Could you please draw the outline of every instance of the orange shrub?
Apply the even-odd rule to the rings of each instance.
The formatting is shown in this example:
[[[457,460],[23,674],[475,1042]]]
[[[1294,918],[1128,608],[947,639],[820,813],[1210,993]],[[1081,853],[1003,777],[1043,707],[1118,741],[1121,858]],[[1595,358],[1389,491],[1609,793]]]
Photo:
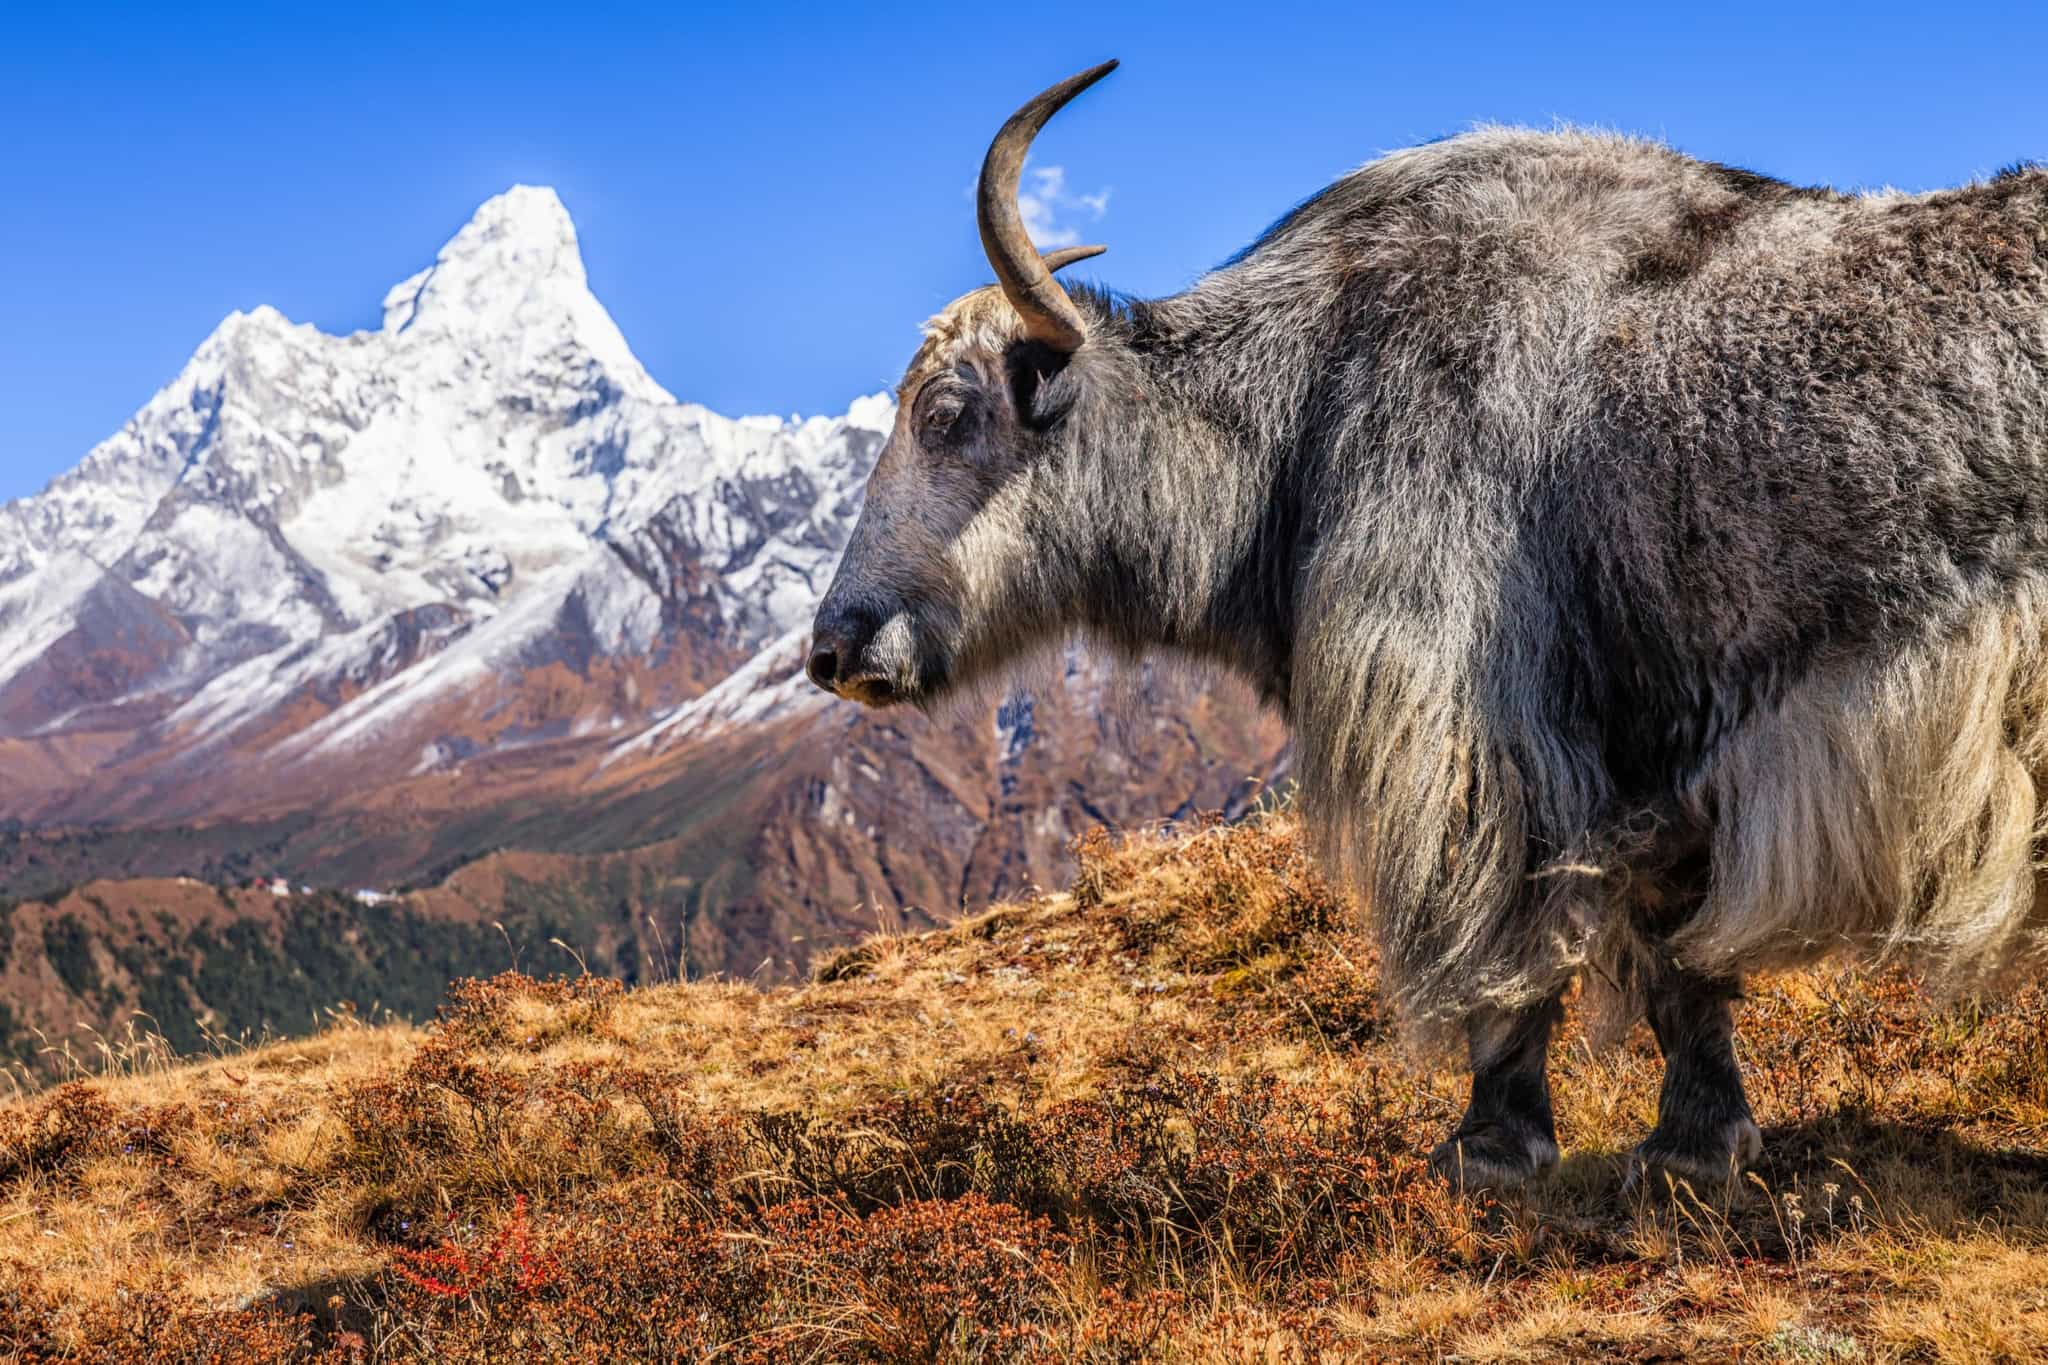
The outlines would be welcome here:
[[[120,1113],[95,1087],[80,1081],[61,1085],[35,1103],[24,1108],[0,1110],[0,1185],[31,1173],[53,1174],[67,1170],[88,1157],[119,1149]]]

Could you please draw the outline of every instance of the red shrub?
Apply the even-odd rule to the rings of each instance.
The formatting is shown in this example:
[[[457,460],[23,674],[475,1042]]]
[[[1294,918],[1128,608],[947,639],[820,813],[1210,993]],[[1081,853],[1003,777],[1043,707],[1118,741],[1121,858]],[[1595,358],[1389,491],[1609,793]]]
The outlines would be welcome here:
[[[1066,1238],[1053,1232],[1048,1221],[971,1194],[953,1201],[919,1200],[857,1218],[834,1206],[803,1199],[768,1211],[764,1221],[776,1243],[775,1264],[798,1329],[829,1323],[862,1358],[899,1363],[1006,1355],[1043,1336],[1053,1318]]]

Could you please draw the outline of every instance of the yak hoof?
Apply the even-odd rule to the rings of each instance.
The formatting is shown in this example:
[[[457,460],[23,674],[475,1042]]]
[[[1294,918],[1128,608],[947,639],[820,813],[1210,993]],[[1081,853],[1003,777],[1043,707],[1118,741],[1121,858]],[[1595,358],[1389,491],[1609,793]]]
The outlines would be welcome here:
[[[1555,1169],[1559,1158],[1558,1148],[1550,1137],[1534,1130],[1492,1124],[1455,1134],[1432,1151],[1430,1159],[1431,1168],[1455,1189],[1466,1192],[1512,1190],[1526,1185]]]
[[[1728,1121],[1710,1132],[1665,1133],[1660,1126],[1633,1152],[1624,1186],[1626,1191],[1641,1187],[1658,1194],[1687,1184],[1695,1195],[1720,1194],[1733,1187],[1743,1171],[1760,1157],[1764,1146],[1760,1130],[1750,1118],[1743,1117]]]

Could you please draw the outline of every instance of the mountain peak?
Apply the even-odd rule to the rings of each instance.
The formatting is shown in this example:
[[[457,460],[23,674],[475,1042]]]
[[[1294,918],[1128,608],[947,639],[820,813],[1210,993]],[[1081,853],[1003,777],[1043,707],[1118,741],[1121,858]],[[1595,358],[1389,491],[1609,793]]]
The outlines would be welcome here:
[[[588,298],[587,280],[573,224],[557,193],[552,188],[517,185],[485,201],[439,252],[433,265],[395,286],[384,299],[384,331],[404,332],[430,316],[440,329],[459,327],[467,318],[488,331],[502,325],[504,307],[541,294],[573,306]]]
[[[557,193],[550,187],[516,185],[484,202],[457,235],[442,248],[437,262],[445,266],[455,261],[484,258],[494,267],[522,273],[567,274],[579,284],[585,279],[574,226]]]
[[[391,288],[383,302],[383,334],[409,342],[428,336],[453,341],[466,353],[525,364],[572,345],[598,361],[626,393],[660,403],[674,400],[642,370],[607,312],[590,292],[574,225],[556,191],[546,187],[516,185],[485,201],[439,252],[433,265]]]

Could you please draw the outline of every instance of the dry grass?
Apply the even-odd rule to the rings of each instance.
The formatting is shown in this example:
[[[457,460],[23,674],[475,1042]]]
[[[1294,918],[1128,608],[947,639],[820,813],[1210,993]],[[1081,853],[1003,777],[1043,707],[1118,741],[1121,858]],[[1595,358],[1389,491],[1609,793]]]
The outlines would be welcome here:
[[[1083,843],[1073,891],[995,908],[943,932],[870,941],[826,963],[809,985],[768,991],[722,983],[623,990],[604,980],[468,982],[429,1031],[341,1024],[316,1037],[189,1065],[123,1067],[0,1106],[0,1359],[1179,1360],[1441,1359],[2048,1360],[2048,1002],[2035,990],[1996,1008],[1935,1007],[1899,978],[1820,972],[1760,984],[1744,1012],[1745,1059],[1771,1151],[1755,1178],[1731,1195],[1623,1192],[1621,1156],[1650,1122],[1658,1066],[1644,1038],[1598,1053],[1568,1029],[1556,1056],[1565,1168],[1532,1197],[1494,1205],[1451,1199],[1419,1161],[1459,1111],[1463,1079],[1405,1056],[1377,1004],[1371,947],[1311,873],[1288,819]]]

